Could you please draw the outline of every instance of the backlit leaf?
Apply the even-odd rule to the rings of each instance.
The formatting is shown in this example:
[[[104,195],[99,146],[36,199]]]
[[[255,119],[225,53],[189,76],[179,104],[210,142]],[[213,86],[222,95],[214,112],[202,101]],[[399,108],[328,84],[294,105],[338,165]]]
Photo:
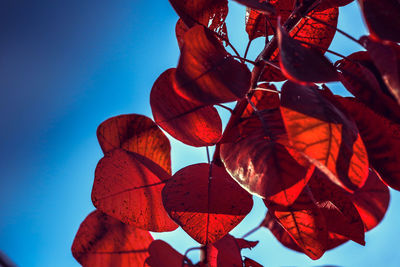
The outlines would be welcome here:
[[[143,266],[146,258],[149,255],[147,249],[153,239],[148,231],[138,229],[123,223],[97,210],[87,216],[80,226],[75,238],[71,249],[74,257],[82,266],[86,267],[97,266],[95,267],[124,266]]]
[[[236,181],[248,191],[278,205],[286,206],[291,205],[302,191],[312,174],[313,168],[301,154],[288,147],[288,140],[279,110],[261,113],[262,122],[258,116],[253,116],[245,120],[231,130],[228,137],[221,145],[220,156],[227,170]],[[271,95],[278,97],[276,93],[264,92],[264,94]],[[262,106],[262,102],[258,102],[258,106]],[[266,96],[265,100],[269,100]]]
[[[142,229],[158,232],[175,230],[177,226],[169,217],[163,206],[161,198],[161,191],[164,186],[164,182],[170,178],[170,175],[153,162],[135,153],[131,153],[121,149],[115,149],[104,156],[99,162],[96,168],[95,177],[92,193],[92,200],[95,207],[104,212],[126,223]]]
[[[150,102],[154,118],[156,123],[175,138],[184,143],[193,146],[202,146],[213,145],[220,139],[222,131],[222,123],[217,111],[214,107],[196,104],[181,97],[175,92],[177,85],[175,81],[175,69],[168,69],[157,79],[152,88],[150,96]]]
[[[202,163],[188,166],[175,173],[171,180],[169,180],[162,192],[164,206],[173,220],[179,224],[193,239],[202,244],[213,243],[220,239],[236,226],[251,210],[253,203],[251,196],[236,183],[223,168],[213,165]]]
[[[389,205],[390,197],[390,193],[388,187],[382,183],[377,174],[374,170],[370,170],[369,176],[364,186],[361,188],[355,191],[353,195],[351,195],[352,200],[360,215],[364,223],[365,229],[367,231],[371,230],[380,223],[385,215]]]
[[[107,120],[101,123],[97,130],[97,138],[102,149],[105,154],[113,149],[120,148],[130,152],[134,152],[150,159],[159,165],[171,175],[170,143],[167,137],[151,119],[143,115],[131,114],[126,115],[121,115],[107,119]]]
[[[201,26],[195,26],[188,31],[184,37],[184,43],[176,72],[176,78],[179,86],[177,93],[183,97],[194,102],[205,104],[213,104],[238,100],[244,96],[249,89],[250,83],[250,72],[245,64],[239,62],[229,55],[214,35],[208,30]]]
[[[328,231],[324,217],[316,206],[309,205],[309,207],[305,209],[283,211],[271,210],[271,215],[277,219],[280,224],[289,234],[295,242],[303,251],[309,257],[314,260],[319,259],[325,252],[328,241]]]
[[[296,40],[290,37],[288,33],[282,27],[278,26],[277,28],[278,44],[280,52],[280,65],[282,73],[289,79],[302,84],[318,83],[334,81],[338,80],[338,78],[336,70],[327,58],[318,50],[312,47],[308,48],[304,46]]]
[[[400,15],[400,2],[397,0],[358,0],[365,20],[371,35],[374,39],[389,40],[395,42],[400,42]]]
[[[351,191],[358,187],[362,187],[366,180],[368,175],[368,156],[355,124],[352,120],[348,119],[345,114],[338,109],[331,103],[327,99],[323,97],[316,87],[310,86],[302,86],[291,82],[287,82],[282,86],[281,101],[281,112],[289,138],[295,148],[305,156],[330,178],[332,181],[347,190]]]

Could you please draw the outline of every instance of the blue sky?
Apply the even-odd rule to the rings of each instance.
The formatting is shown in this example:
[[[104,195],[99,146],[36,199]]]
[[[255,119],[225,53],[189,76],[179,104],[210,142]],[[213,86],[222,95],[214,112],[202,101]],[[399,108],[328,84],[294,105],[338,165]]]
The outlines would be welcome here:
[[[137,113],[151,116],[149,101],[150,90],[158,75],[168,68],[176,66],[179,55],[174,29],[177,17],[167,0],[147,1],[122,0],[114,1],[82,1],[26,0],[14,1],[2,0],[0,4],[0,122],[2,126],[0,133],[0,250],[4,252],[20,266],[79,266],[72,256],[70,247],[80,223],[93,209],[90,199],[95,167],[102,154],[95,136],[97,126],[108,117],[126,113]],[[400,261],[397,245],[400,240],[400,194],[392,191],[392,199],[388,213],[382,224],[366,235],[366,248],[351,242],[328,253],[320,260],[313,262],[305,256],[284,248],[264,229],[248,239],[261,240],[261,244],[245,254],[268,266],[314,266],[326,264],[346,266],[397,266]],[[232,42],[242,54],[248,39],[244,31],[244,7],[231,2],[227,28]],[[173,172],[191,163],[204,162],[206,158],[205,150],[191,148],[171,139]],[[365,32],[355,4],[342,8],[339,27],[357,38]],[[258,224],[265,211],[258,200],[254,212],[233,232],[239,236]],[[181,231],[156,236],[167,240],[182,252],[195,243]],[[361,48],[339,35],[335,39],[332,49],[346,55]],[[263,42],[260,38],[250,52],[250,58],[254,59]],[[343,92],[339,85],[332,85],[336,92]],[[220,110],[225,121],[228,115],[225,110]]]

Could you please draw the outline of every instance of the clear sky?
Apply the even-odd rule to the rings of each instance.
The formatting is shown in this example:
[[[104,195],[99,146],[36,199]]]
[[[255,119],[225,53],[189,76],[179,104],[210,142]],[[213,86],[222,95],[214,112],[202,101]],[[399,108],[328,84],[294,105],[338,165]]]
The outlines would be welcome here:
[[[177,17],[167,0],[145,1],[126,0],[104,1],[75,0],[65,1],[43,0],[1,0],[0,5],[0,153],[0,249],[20,266],[78,266],[69,249],[80,223],[94,208],[91,203],[90,196],[96,164],[102,155],[95,136],[97,126],[108,117],[126,113],[137,113],[151,116],[149,97],[150,90],[158,75],[168,68],[175,67],[179,56],[174,29]],[[246,255],[267,266],[315,266],[327,264],[345,266],[398,266],[400,262],[398,247],[400,239],[400,194],[392,191],[392,198],[389,210],[383,222],[366,236],[367,247],[349,243],[325,254],[320,261],[313,262],[305,256],[282,247],[267,230],[261,230],[248,239],[262,241],[253,251],[244,251]],[[231,3],[228,21],[228,31],[232,42],[242,54],[248,39],[244,31],[244,8],[235,3]],[[174,172],[189,164],[206,161],[205,150],[190,148],[176,141],[171,141],[173,147],[172,158]],[[340,27],[357,38],[365,32],[355,3],[341,10]],[[182,252],[195,243],[181,231],[156,236],[168,240],[176,248]],[[255,211],[233,232],[239,236],[260,222],[265,211],[257,200]],[[361,48],[346,39],[337,35],[331,50],[348,54]],[[259,39],[251,51],[250,59],[254,59],[264,40]],[[339,85],[332,85],[336,92],[343,92]],[[224,110],[220,110],[225,121],[228,114]]]

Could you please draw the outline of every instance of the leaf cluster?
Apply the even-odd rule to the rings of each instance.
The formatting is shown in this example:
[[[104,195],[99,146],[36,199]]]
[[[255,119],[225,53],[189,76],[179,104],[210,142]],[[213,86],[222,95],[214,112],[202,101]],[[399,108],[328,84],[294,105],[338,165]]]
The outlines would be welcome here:
[[[262,266],[253,260],[241,257],[241,250],[258,244],[229,234],[253,208],[253,196],[261,197],[269,212],[261,217],[259,227],[267,227],[284,246],[303,253],[315,261],[326,252],[350,240],[365,245],[365,233],[375,227],[384,218],[390,199],[388,186],[400,191],[400,45],[400,3],[396,0],[358,0],[370,34],[357,40],[336,28],[340,6],[349,4],[353,0],[236,0],[246,6],[246,30],[249,40],[245,55],[241,56],[229,41],[225,19],[228,13],[228,0],[199,0],[195,1],[169,0],[179,17],[176,27],[176,34],[181,54],[176,68],[168,69],[158,77],[151,90],[150,101],[154,119],[135,114],[122,115],[108,119],[98,127],[97,136],[104,155],[96,167],[92,198],[96,210],[83,221],[72,246],[73,256],[84,266],[228,266]],[[185,144],[196,147],[215,147],[215,154],[207,162],[191,165],[171,174],[170,142],[161,129]],[[178,226],[201,245],[201,262],[194,263],[161,240],[154,240],[149,232],[174,231]],[[364,48],[334,63],[324,56],[337,32],[344,34]],[[224,130],[215,105],[237,101]],[[246,59],[247,51],[253,40],[265,36],[266,45],[255,60]],[[325,83],[339,81],[354,97],[342,97],[333,94]],[[272,82],[285,81],[279,91]]]

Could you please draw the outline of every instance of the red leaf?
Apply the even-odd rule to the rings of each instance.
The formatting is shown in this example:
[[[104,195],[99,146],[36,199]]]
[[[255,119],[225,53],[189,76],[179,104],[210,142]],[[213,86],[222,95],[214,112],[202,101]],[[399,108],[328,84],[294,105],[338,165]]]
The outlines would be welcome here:
[[[384,118],[376,114],[366,106],[352,99],[347,98],[337,97],[338,100],[355,121],[359,130],[368,152],[369,158],[372,165],[378,172],[384,182],[396,190],[400,190],[400,125]]]
[[[190,266],[186,264],[182,265],[184,257],[167,243],[161,240],[154,240],[150,245],[148,249],[149,255],[145,262],[148,266],[153,267],[165,267],[167,262],[169,267],[186,267]]]
[[[80,226],[75,238],[71,249],[74,257],[83,266],[95,266],[99,267],[118,266],[143,266],[146,258],[149,255],[147,249],[153,239],[148,231],[141,230],[125,224],[97,210],[87,216]]]
[[[387,211],[390,199],[390,193],[388,187],[382,183],[377,174],[374,170],[370,170],[369,176],[364,186],[361,188],[355,191],[353,195],[351,195],[352,200],[360,215],[364,223],[365,229],[367,231],[371,230],[380,223]]]
[[[188,166],[177,172],[168,182],[164,188],[162,193],[164,206],[170,215],[193,239],[202,244],[213,243],[220,239],[236,226],[251,210],[253,203],[251,196],[236,183],[223,168],[213,165],[203,163]],[[212,179],[209,180],[210,168]]]
[[[105,154],[113,149],[120,148],[130,152],[134,152],[150,159],[159,165],[171,175],[170,143],[168,139],[165,135],[151,119],[142,115],[130,114],[128,115],[121,115],[107,119],[107,120],[100,124],[97,130],[97,137],[102,149]]]
[[[383,80],[391,93],[397,101],[400,106],[400,46],[396,44],[392,43],[388,44],[382,44],[378,42],[373,41],[367,37],[363,37],[359,40],[364,44],[372,60],[382,76]]]
[[[389,40],[395,42],[400,42],[400,34],[399,36],[400,28],[400,2],[397,0],[358,0],[359,3],[369,30],[372,37],[377,40]]]
[[[225,24],[225,19],[228,13],[228,0],[201,0],[191,1],[173,0],[169,0],[171,4],[184,23],[190,28],[198,24],[202,25],[218,32],[222,29]]]
[[[169,217],[164,209],[161,198],[161,191],[164,185],[164,181],[170,178],[169,174],[167,173],[157,165],[136,153],[132,153],[119,149],[115,149],[104,156],[98,163],[95,173],[95,178],[92,193],[92,199],[94,206],[105,213],[133,226],[151,231],[159,232],[176,230],[177,226]]]
[[[250,86],[250,72],[246,65],[237,61],[226,52],[222,45],[212,33],[202,26],[195,26],[188,31],[184,37],[184,44],[176,72],[176,76],[179,87],[177,93],[189,100],[204,104],[214,104],[224,102],[234,101],[244,97]]]
[[[289,234],[295,242],[303,251],[309,257],[314,260],[318,259],[325,253],[328,240],[328,232],[325,220],[319,208],[310,204],[307,209],[291,210],[285,211],[271,210],[271,214],[278,220],[280,224]]]
[[[368,156],[362,141],[358,133],[355,123],[347,118],[344,114],[325,98],[321,94],[316,87],[298,85],[291,82],[287,82],[282,86],[281,101],[281,112],[289,138],[294,148],[300,152],[319,168],[323,172],[335,183],[349,191],[353,190],[357,187],[362,187],[366,180],[368,175]]]
[[[288,140],[279,110],[275,110],[261,114],[263,122],[256,116],[248,119],[242,122],[230,131],[229,136],[221,146],[220,156],[227,170],[232,176],[239,183],[248,191],[278,205],[286,206],[291,205],[302,191],[312,174],[313,168],[300,154],[288,147]],[[277,97],[275,93],[266,93],[275,95]],[[257,103],[261,106],[260,102]]]
[[[348,56],[348,59],[343,59],[336,62],[335,64],[341,72],[339,75],[340,80],[345,87],[359,100],[378,113],[390,119],[396,120],[400,120],[400,107],[392,97],[386,94],[387,88],[380,79],[380,74],[371,61],[367,52],[363,51],[359,51]]]
[[[325,82],[336,81],[338,78],[336,70],[327,58],[318,50],[312,47],[308,48],[304,46],[299,42],[289,36],[289,35],[282,27],[278,26],[277,28],[278,44],[280,51],[280,65],[282,73],[289,79],[302,84],[318,83]]]
[[[213,244],[210,244],[207,248],[207,255],[208,263],[210,267],[241,267],[243,266],[241,253],[241,249],[246,248],[252,248],[257,245],[258,242],[253,242],[242,239],[237,239],[232,236],[228,234]]]
[[[151,91],[150,98],[150,102],[154,118],[157,124],[172,136],[182,142],[189,145],[198,147],[203,146],[213,145],[220,139],[222,132],[222,123],[218,113],[214,107],[210,106],[199,105],[182,98],[175,92],[177,85],[175,81],[175,69],[168,69],[156,80]]]

